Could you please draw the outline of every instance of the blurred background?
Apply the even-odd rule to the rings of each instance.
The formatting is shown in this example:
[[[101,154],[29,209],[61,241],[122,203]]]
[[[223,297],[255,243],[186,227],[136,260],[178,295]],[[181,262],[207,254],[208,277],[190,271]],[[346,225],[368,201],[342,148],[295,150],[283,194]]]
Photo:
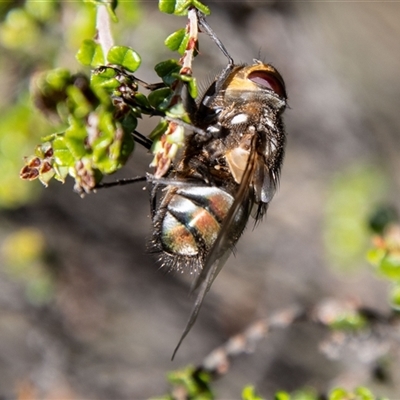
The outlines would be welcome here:
[[[389,312],[388,284],[378,278],[364,257],[371,241],[367,218],[382,204],[400,209],[400,162],[400,4],[395,2],[348,2],[244,1],[233,2],[205,2],[211,9],[210,24],[237,62],[250,62],[256,57],[274,65],[285,79],[290,106],[285,115],[288,144],[279,191],[271,203],[267,218],[253,230],[251,223],[206,298],[198,320],[172,363],[170,357],[188,317],[194,299],[189,297],[190,277],[165,273],[145,248],[150,235],[149,196],[141,184],[102,190],[82,198],[73,192],[73,182],[52,182],[46,190],[39,182],[19,181],[18,174],[25,156],[30,155],[42,136],[55,130],[32,106],[29,96],[30,77],[36,72],[61,66],[78,73],[82,68],[73,58],[83,39],[94,37],[92,7],[79,2],[0,2],[0,109],[0,398],[99,399],[144,399],[167,392],[165,374],[190,363],[196,365],[212,350],[259,318],[292,305],[311,306],[327,298],[350,299],[383,312]],[[316,325],[298,324],[286,330],[276,331],[258,345],[255,352],[235,359],[229,372],[215,383],[217,399],[239,399],[242,386],[252,382],[262,396],[270,396],[278,389],[292,390],[309,385],[322,392],[338,384],[350,388],[364,383],[392,399],[400,390],[400,372],[392,367],[390,380],[382,384],[372,373],[377,357],[395,365],[400,350],[366,334],[362,347],[350,345],[334,359],[319,351],[326,331]],[[117,12],[120,22],[113,27],[117,44],[131,46],[142,56],[142,65],[136,76],[149,82],[158,81],[152,67],[159,61],[174,57],[162,44],[167,35],[186,25],[186,19],[159,13],[156,1],[120,2]],[[200,39],[200,54],[195,61],[195,74],[205,87],[226,60],[213,43],[203,34]],[[116,178],[140,175],[147,171],[152,157],[138,146],[132,159]],[[144,134],[150,132],[156,121],[143,121],[138,129]]]

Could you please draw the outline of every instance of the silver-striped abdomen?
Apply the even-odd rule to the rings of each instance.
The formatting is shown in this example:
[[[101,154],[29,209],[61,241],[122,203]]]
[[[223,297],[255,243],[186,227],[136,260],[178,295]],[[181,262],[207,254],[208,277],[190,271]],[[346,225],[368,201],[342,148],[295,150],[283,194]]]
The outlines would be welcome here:
[[[179,188],[169,186],[155,217],[156,230],[153,242],[162,253],[161,258],[164,264],[170,267],[181,269],[188,266],[191,271],[201,270],[204,258],[215,242],[220,231],[223,222],[234,200],[230,194],[216,187],[208,186],[191,186]]]

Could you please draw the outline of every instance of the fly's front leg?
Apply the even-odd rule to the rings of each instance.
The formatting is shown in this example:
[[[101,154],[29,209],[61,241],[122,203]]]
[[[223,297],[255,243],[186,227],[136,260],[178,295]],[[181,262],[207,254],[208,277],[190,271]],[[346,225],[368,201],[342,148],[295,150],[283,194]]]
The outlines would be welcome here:
[[[207,141],[211,139],[212,135],[212,133],[207,130],[202,129],[191,124],[185,122],[179,119],[170,117],[165,117],[166,121],[172,122],[194,133],[195,135],[195,140],[200,143],[206,142]]]
[[[205,18],[204,14],[197,10],[197,16],[199,25],[203,30],[203,31],[207,33],[224,55],[228,58],[228,64],[220,74],[217,79],[215,88],[216,92],[220,90],[222,84],[228,76],[232,71],[234,67],[234,61],[221,41],[217,36],[208,23]]]

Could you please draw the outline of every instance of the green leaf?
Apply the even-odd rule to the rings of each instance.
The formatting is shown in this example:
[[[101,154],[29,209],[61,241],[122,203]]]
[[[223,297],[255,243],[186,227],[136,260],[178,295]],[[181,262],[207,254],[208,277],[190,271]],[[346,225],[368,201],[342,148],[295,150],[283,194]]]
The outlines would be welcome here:
[[[169,60],[164,61],[157,64],[154,68],[158,76],[162,78],[173,73],[179,72],[181,68],[181,66],[177,60],[173,59],[169,59]]]
[[[333,389],[329,396],[329,400],[347,400],[348,398],[349,393],[345,390],[342,388],[335,388],[337,389]]]
[[[400,260],[397,256],[388,255],[383,258],[379,266],[379,271],[388,278],[392,280],[400,280]]]
[[[95,67],[104,64],[104,56],[100,45],[99,45],[92,40],[87,39],[83,41],[81,46],[76,55],[76,60],[82,64],[82,65]]]
[[[290,394],[286,392],[282,391],[280,391],[276,393],[274,399],[277,400],[290,400]]]
[[[149,102],[151,106],[159,110],[164,111],[168,108],[170,100],[170,96],[171,96],[173,92],[170,88],[162,88],[153,91],[149,94],[148,99]]]
[[[87,151],[84,143],[87,136],[87,133],[85,128],[79,120],[73,119],[70,127],[65,131],[65,135],[64,139],[67,147],[73,156],[74,160],[79,160],[83,158],[87,153]]]
[[[330,326],[335,329],[342,330],[357,330],[362,329],[366,326],[367,322],[363,316],[358,313],[343,313],[338,316],[335,320],[330,323]]]
[[[182,43],[187,35],[186,33],[186,29],[182,28],[168,36],[164,43],[171,51],[176,51],[180,48]]]
[[[390,299],[391,305],[394,309],[399,310],[400,310],[400,283],[397,283],[390,291],[389,297]]]
[[[72,166],[74,162],[74,159],[67,145],[63,136],[59,136],[52,142],[52,146],[54,153],[54,157],[55,163],[59,165],[60,166]]]
[[[26,11],[36,19],[42,22],[45,22],[52,18],[55,15],[57,7],[57,2],[53,0],[47,1],[38,2],[37,0],[27,0],[25,3],[25,7]]]
[[[208,7],[197,0],[159,0],[159,10],[165,13],[170,14],[174,14],[179,16],[186,15],[188,11],[189,7],[195,7],[205,15],[209,15],[210,11]]]
[[[189,7],[194,5],[192,0],[177,0],[176,3],[174,13],[174,15],[183,16],[183,15],[187,15]]]
[[[365,222],[370,214],[371,206],[383,197],[387,188],[387,180],[378,167],[370,164],[356,164],[350,167],[338,172],[332,183],[327,196],[325,225],[324,230],[324,239],[327,258],[333,266],[345,269],[353,268],[359,266],[369,245],[370,232]]]
[[[120,150],[119,159],[122,164],[124,164],[132,153],[134,149],[135,143],[133,138],[131,134],[134,129],[135,128],[131,129],[127,128],[128,125],[129,127],[129,122],[126,121],[126,126],[125,125],[125,120],[122,124],[122,128],[124,129],[125,134],[123,138]],[[136,125],[132,122],[131,126],[135,126],[136,128]],[[137,123],[136,119],[135,120]]]
[[[182,40],[180,45],[178,49],[178,51],[180,55],[184,55],[185,52],[188,46],[189,41],[190,39],[190,37],[187,33]],[[197,55],[196,51],[195,54]]]
[[[186,82],[188,85],[188,90],[191,97],[195,99],[196,98],[198,94],[197,83],[196,78],[192,77],[193,76],[179,74],[177,77],[178,78],[184,82]]]
[[[115,64],[123,66],[126,69],[134,73],[139,67],[141,63],[141,59],[138,53],[137,53],[132,49],[128,47],[124,46],[113,46],[109,51],[107,55],[107,61],[112,64]]]
[[[166,131],[168,127],[168,122],[164,119],[162,119],[149,135],[149,138],[154,141],[158,140]]]
[[[135,101],[136,104],[140,107],[146,108],[150,108],[150,104],[146,96],[139,92],[134,95]]]
[[[162,12],[169,14],[173,14],[175,10],[177,0],[159,0],[159,10]]]
[[[368,261],[368,262],[377,267],[379,267],[380,264],[387,253],[387,250],[386,250],[382,248],[375,248],[368,250],[366,257]]]
[[[21,8],[14,8],[8,12],[5,20],[1,22],[0,29],[0,42],[4,47],[13,49],[24,50],[37,46],[40,39],[40,29],[37,23],[31,15]]]
[[[245,386],[242,392],[242,399],[245,400],[264,400],[259,396],[257,395],[253,386]],[[282,399],[281,399],[279,400],[284,400]]]
[[[170,86],[175,82],[177,78],[175,75],[176,73],[179,77],[179,72],[181,68],[181,65],[179,64],[177,60],[171,59],[159,63],[154,67],[155,71],[160,78],[162,78],[163,82],[168,86]]]
[[[361,399],[359,400],[374,400],[375,398],[375,397],[369,389],[364,387],[359,387],[355,390],[355,394]]]
[[[42,86],[42,90],[49,90],[50,88],[54,90],[63,90],[71,81],[71,74],[69,70],[62,68],[58,68],[53,70],[48,71],[43,75],[43,79],[39,82]]]
[[[69,85],[66,90],[68,97],[67,103],[71,113],[78,118],[84,118],[92,111],[93,107],[85,96],[83,92],[77,86]]]
[[[206,15],[210,15],[211,12],[210,11],[209,7],[208,7],[197,0],[193,0],[192,3],[194,7],[195,7],[204,14]]]
[[[116,78],[117,73],[113,68],[103,67],[92,72],[90,80],[92,86],[100,87],[105,89],[109,89],[113,90],[119,87],[121,84]]]

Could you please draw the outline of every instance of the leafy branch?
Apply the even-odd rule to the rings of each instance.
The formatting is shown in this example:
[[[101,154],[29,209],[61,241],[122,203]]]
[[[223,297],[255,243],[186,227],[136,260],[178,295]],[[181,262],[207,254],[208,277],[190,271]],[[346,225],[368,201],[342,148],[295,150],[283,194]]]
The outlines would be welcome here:
[[[193,99],[197,96],[196,80],[192,75],[192,62],[197,53],[198,41],[198,12],[209,13],[208,8],[196,0],[182,2],[160,1],[159,6],[161,11],[177,15],[188,15],[187,27],[179,30],[168,37],[165,42],[168,48],[179,53],[182,57],[159,62],[154,69],[163,82],[157,84],[146,84],[134,75],[141,65],[141,57],[132,49],[126,46],[115,46],[111,30],[111,19],[115,19],[116,2],[93,1],[96,11],[96,37],[91,40],[84,40],[75,57],[83,65],[92,68],[91,75],[73,74],[64,69],[51,70],[37,77],[33,96],[36,104],[42,112],[58,121],[60,130],[42,138],[43,143],[37,146],[34,154],[26,158],[25,165],[20,174],[21,178],[29,180],[38,179],[46,186],[53,177],[63,183],[68,175],[75,179],[75,191],[86,194],[96,188],[104,176],[112,174],[123,167],[134,150],[134,137],[139,119],[144,115],[160,117],[160,121],[149,137],[154,158],[151,166],[155,167],[155,177],[161,177],[167,172],[174,157],[184,142],[184,127],[175,120],[191,123],[183,104],[182,96],[185,88]]]

